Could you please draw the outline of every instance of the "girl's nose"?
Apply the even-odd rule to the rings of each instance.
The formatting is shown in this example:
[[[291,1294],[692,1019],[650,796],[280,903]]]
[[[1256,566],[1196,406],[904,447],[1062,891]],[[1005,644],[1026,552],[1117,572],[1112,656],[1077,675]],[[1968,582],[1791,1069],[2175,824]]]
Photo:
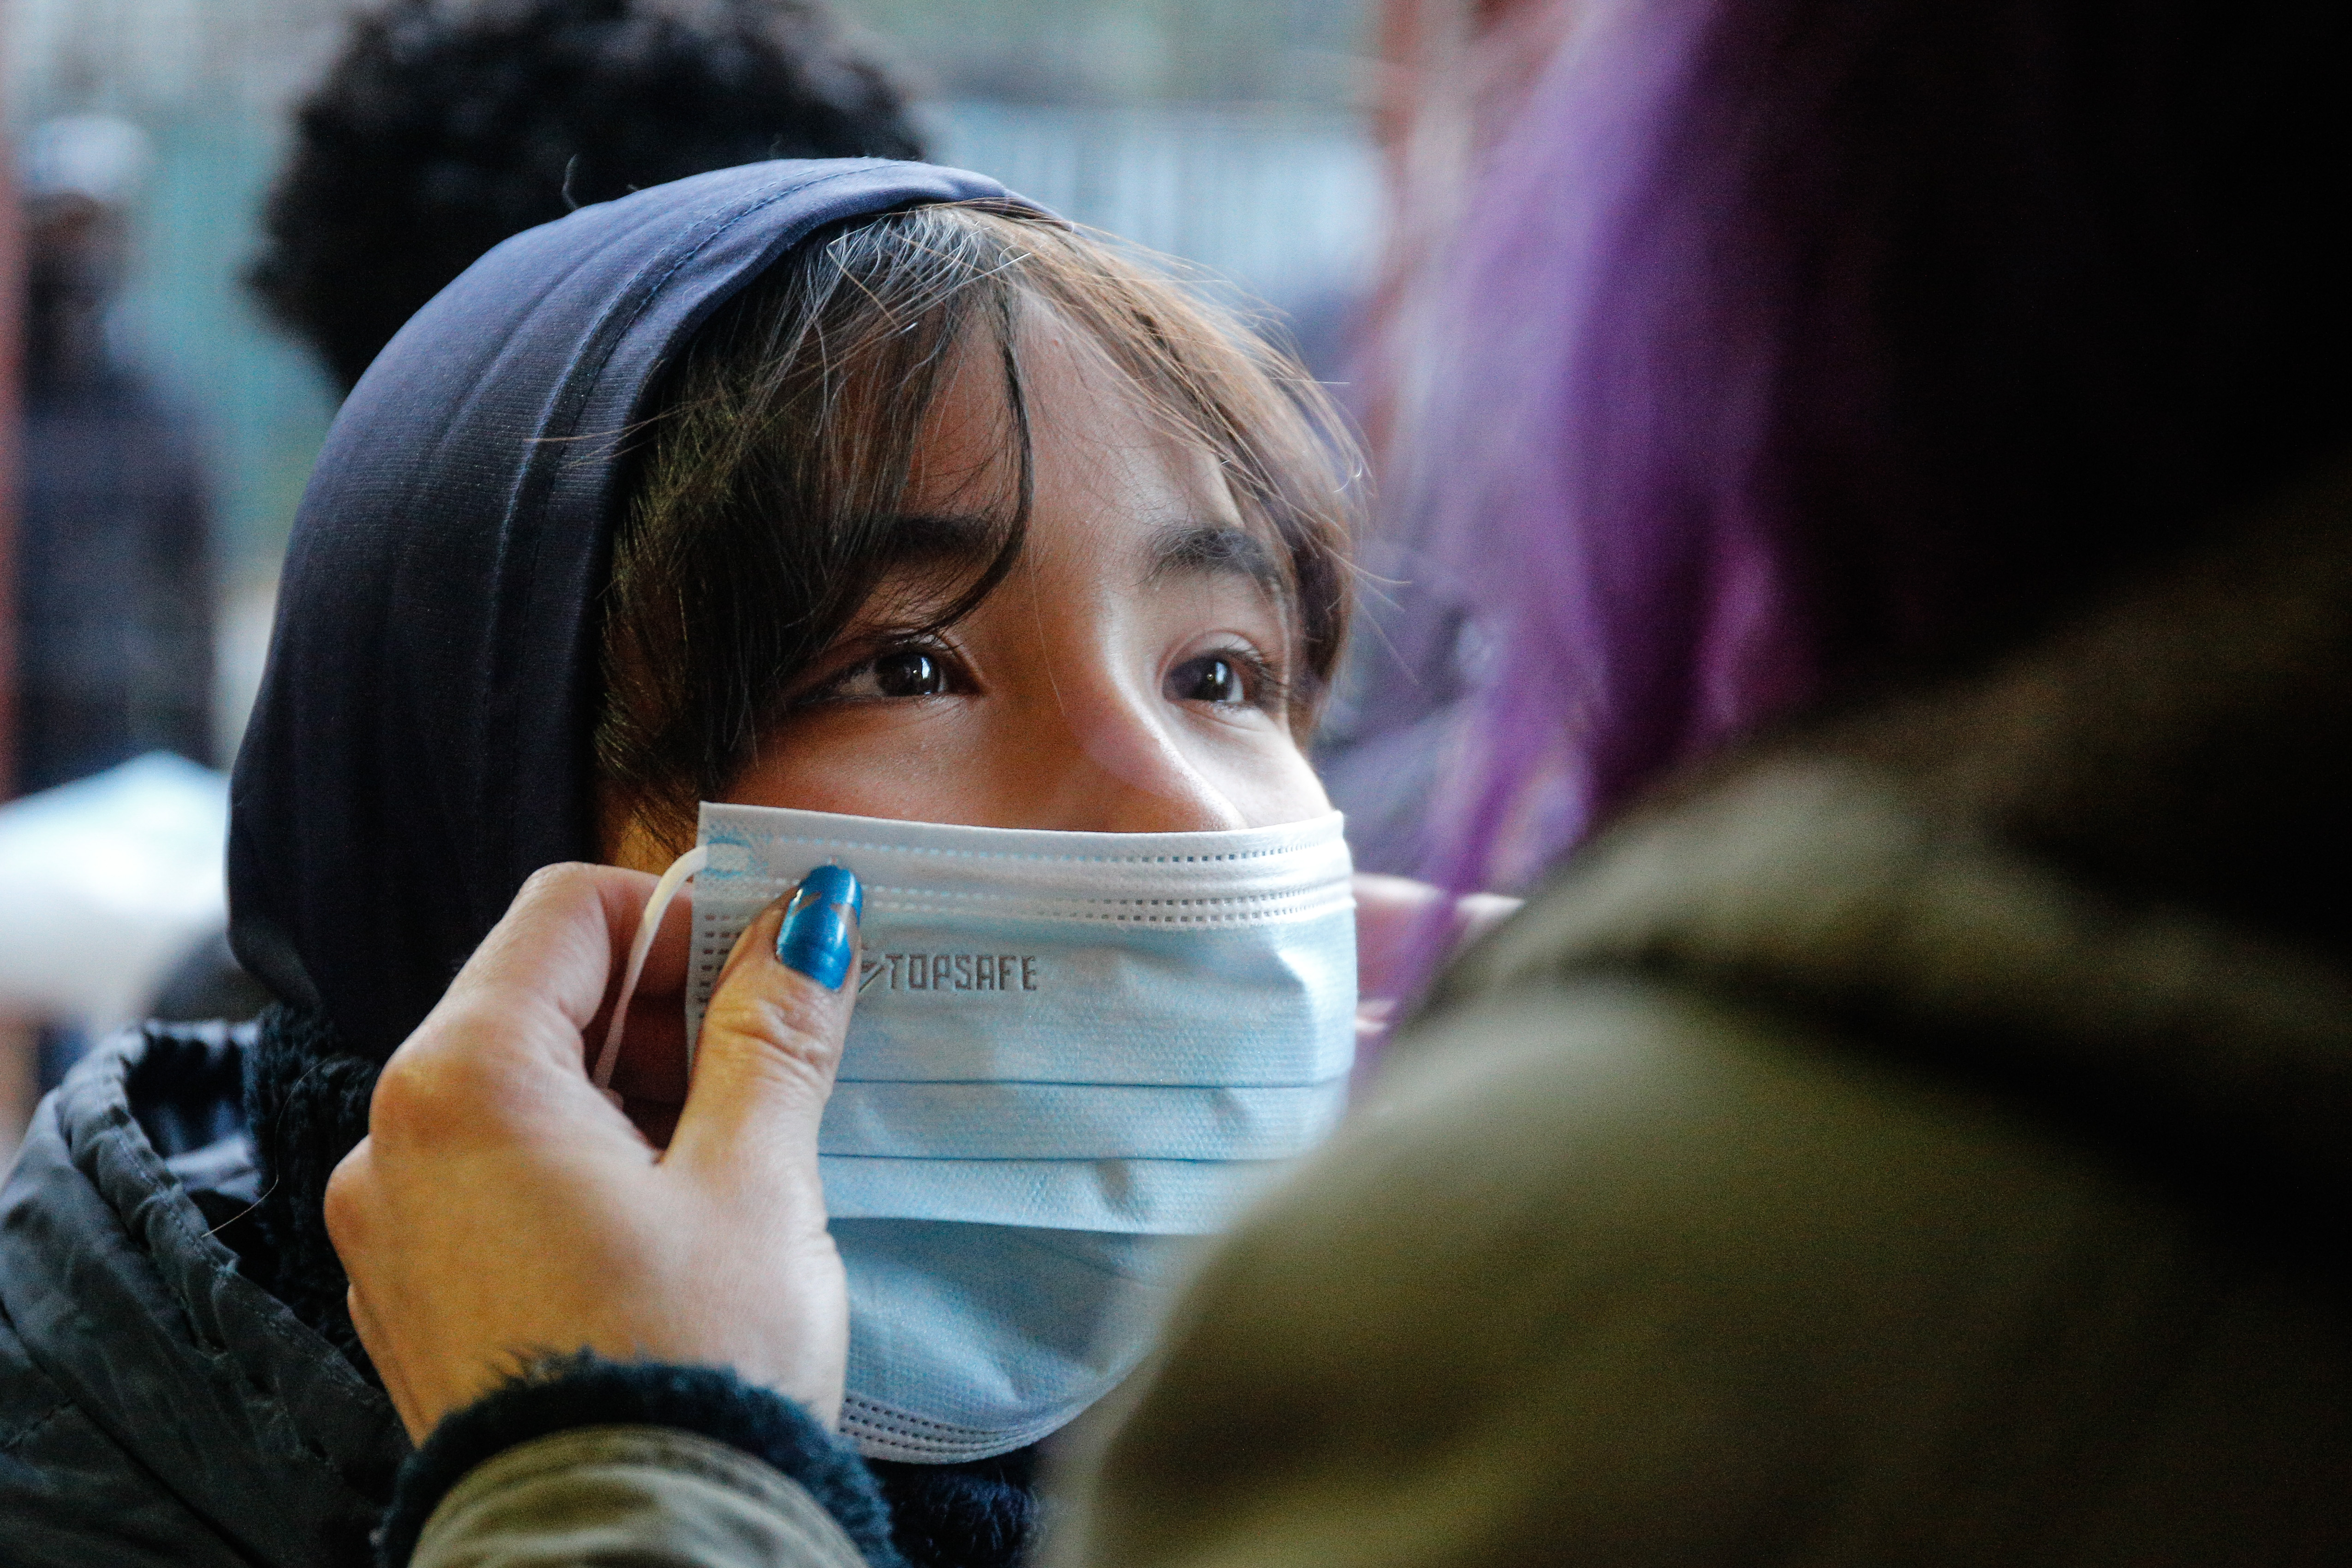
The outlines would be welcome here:
[[[1066,689],[1058,706],[1058,758],[1039,757],[1035,778],[1055,779],[1038,802],[1044,820],[1034,825],[1066,831],[1131,832],[1221,831],[1248,826],[1245,815],[1223,789],[1176,744],[1150,706],[1124,693],[1083,694]]]
[[[1167,789],[1157,789],[1109,779],[1090,809],[1097,821],[1089,824],[1089,831],[1133,832],[1210,831],[1240,828],[1248,824],[1231,801],[1210,787],[1193,772],[1185,779],[1166,780]]]

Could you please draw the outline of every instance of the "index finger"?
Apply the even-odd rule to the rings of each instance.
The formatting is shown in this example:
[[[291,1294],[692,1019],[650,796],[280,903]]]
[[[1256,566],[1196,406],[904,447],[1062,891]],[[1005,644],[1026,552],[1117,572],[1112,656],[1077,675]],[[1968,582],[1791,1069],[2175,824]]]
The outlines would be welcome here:
[[[528,879],[507,912],[478,947],[413,1040],[420,1045],[439,1032],[475,1036],[478,1031],[435,1031],[435,1020],[471,1016],[496,1019],[517,1040],[529,1041],[580,1065],[582,1034],[605,1007],[652,879],[640,872],[570,862],[541,868]]]

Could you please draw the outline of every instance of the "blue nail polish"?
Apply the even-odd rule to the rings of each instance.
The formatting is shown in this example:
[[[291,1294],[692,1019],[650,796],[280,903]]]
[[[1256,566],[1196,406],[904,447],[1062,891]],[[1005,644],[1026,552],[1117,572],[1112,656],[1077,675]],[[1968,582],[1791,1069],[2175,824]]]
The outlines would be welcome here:
[[[781,963],[817,981],[828,989],[839,989],[849,969],[857,922],[862,918],[862,888],[855,873],[838,864],[814,867],[804,878],[787,906],[777,937],[776,956]]]

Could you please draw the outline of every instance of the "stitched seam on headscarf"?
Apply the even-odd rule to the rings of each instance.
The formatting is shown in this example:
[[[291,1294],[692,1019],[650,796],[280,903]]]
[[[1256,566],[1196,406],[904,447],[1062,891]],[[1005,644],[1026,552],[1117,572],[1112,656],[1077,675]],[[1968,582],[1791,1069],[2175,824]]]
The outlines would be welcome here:
[[[32,1438],[61,1414],[74,1407],[76,1402],[67,1397],[50,1406],[20,1428],[0,1440],[0,1455],[13,1454]]]

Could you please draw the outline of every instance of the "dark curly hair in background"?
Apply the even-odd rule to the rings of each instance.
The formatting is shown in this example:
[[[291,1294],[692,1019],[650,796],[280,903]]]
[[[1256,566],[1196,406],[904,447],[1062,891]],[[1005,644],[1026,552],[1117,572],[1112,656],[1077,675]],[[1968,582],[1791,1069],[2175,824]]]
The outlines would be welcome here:
[[[247,277],[274,317],[316,349],[346,391],[403,323],[480,255],[508,236],[582,205],[701,172],[774,157],[921,156],[901,95],[877,65],[853,50],[828,12],[808,0],[397,0],[358,16],[344,51],[297,114],[293,152],[267,202],[264,250]]]

